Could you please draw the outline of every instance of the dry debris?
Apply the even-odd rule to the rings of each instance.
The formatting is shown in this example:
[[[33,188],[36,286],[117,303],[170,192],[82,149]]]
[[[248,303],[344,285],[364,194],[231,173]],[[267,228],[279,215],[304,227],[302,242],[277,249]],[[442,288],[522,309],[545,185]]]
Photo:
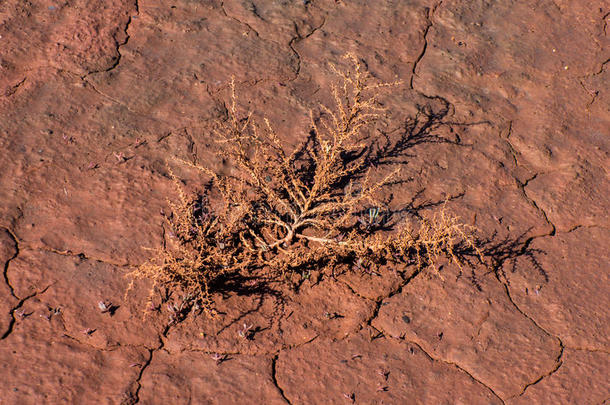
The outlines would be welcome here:
[[[232,88],[228,120],[219,123],[215,131],[221,156],[234,165],[234,171],[226,176],[193,162],[179,161],[184,165],[198,169],[209,186],[204,193],[189,195],[171,169],[170,174],[177,186],[178,202],[169,202],[172,211],[167,220],[174,242],[157,250],[155,257],[130,274],[134,277],[151,279],[154,287],[178,289],[192,298],[201,309],[213,314],[211,294],[218,279],[231,274],[257,274],[273,280],[291,279],[293,275],[316,270],[328,275],[347,270],[378,272],[382,265],[416,265],[419,270],[433,266],[441,255],[461,266],[464,261],[461,251],[480,257],[473,236],[473,228],[463,224],[443,210],[434,218],[419,220],[417,227],[403,222],[388,232],[384,227],[389,213],[384,211],[379,191],[398,177],[399,169],[380,177],[363,151],[372,146],[371,127],[384,111],[377,98],[381,92],[395,87],[400,83],[374,83],[370,75],[353,55],[347,55],[353,66],[349,71],[333,70],[340,76],[341,84],[332,88],[335,104],[334,109],[322,106],[319,119],[312,112],[309,136],[301,146],[287,153],[268,119],[258,124],[251,113],[241,119],[238,114],[234,82]],[[210,190],[219,192],[220,202],[211,203]]]

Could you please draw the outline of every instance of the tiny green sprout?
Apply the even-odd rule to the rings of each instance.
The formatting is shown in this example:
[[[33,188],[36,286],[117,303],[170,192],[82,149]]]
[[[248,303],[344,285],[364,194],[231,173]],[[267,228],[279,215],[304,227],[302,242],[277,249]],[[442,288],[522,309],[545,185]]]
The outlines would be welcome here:
[[[371,224],[375,223],[379,215],[380,210],[376,207],[369,209],[369,223]]]

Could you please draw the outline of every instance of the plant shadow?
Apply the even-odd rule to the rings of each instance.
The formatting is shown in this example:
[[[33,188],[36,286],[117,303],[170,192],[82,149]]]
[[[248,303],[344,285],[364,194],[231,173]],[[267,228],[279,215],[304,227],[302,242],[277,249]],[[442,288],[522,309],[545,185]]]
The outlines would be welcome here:
[[[357,183],[363,180],[371,169],[400,167],[410,165],[415,156],[415,147],[427,144],[442,144],[463,147],[471,146],[462,141],[454,128],[459,127],[490,124],[488,122],[464,123],[452,121],[453,107],[448,101],[440,97],[426,97],[427,103],[417,106],[417,113],[403,119],[401,124],[390,130],[375,129],[382,136],[374,137],[369,134],[362,138],[363,147],[342,153],[341,158],[346,167],[357,160],[364,160],[363,164],[336,181],[331,187],[339,194],[344,193],[346,188],[358,191]],[[472,244],[457,241],[453,247],[452,256],[459,263],[470,269],[469,273],[460,273],[460,277],[465,275],[476,289],[481,290],[480,277],[492,274],[501,282],[508,284],[506,267],[511,266],[514,273],[518,260],[527,260],[548,282],[548,275],[537,258],[545,252],[532,247],[527,231],[515,237],[507,236],[498,241],[497,233],[484,237],[477,235]],[[410,200],[393,209],[388,208],[395,197],[391,193],[377,206],[366,207],[354,212],[355,222],[342,230],[346,233],[355,232],[370,235],[379,232],[391,234],[406,216],[423,221],[425,212],[433,208],[443,207],[447,202],[461,199],[465,193],[455,194],[441,200],[424,200],[425,188],[421,188],[411,196]],[[211,289],[224,296],[232,295],[251,296],[263,299],[270,296],[280,301],[284,299],[283,288],[273,286],[273,277],[265,277],[254,272],[246,276],[238,273],[221,275],[209,285]],[[299,175],[310,187],[315,181],[313,176],[317,163],[312,150],[322,148],[316,130],[311,128],[305,140],[294,153],[292,158]],[[294,269],[297,280],[292,280],[293,291],[298,291],[310,272],[325,265],[325,258]],[[410,178],[396,178],[386,184],[387,188],[411,182]],[[349,271],[355,257],[344,257],[337,260]],[[418,269],[413,273],[403,271],[399,273],[405,278],[410,278],[424,269]],[[475,269],[482,264],[488,270],[483,274],[477,273]],[[356,272],[369,270],[355,265]],[[412,265],[418,264],[413,260],[403,264]],[[209,183],[205,189],[210,190],[213,184]],[[333,273],[329,276],[334,277],[341,273]],[[386,261],[380,265],[392,265]]]

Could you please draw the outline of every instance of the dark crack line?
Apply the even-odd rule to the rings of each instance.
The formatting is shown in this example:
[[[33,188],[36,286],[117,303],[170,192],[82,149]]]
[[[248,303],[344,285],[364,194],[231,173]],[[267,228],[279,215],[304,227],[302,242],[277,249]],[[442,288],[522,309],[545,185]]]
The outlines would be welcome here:
[[[215,355],[213,354],[232,356],[276,356],[283,351],[296,349],[312,343],[318,339],[321,335],[317,334],[304,342],[289,344],[283,343],[280,347],[273,350],[256,350],[251,351],[245,350],[237,350],[233,351],[223,350],[220,351],[203,348],[189,347],[181,347],[179,350],[171,351],[164,349],[168,354],[188,352]]]
[[[517,395],[510,397],[511,398],[519,397],[525,394],[525,393],[528,388],[537,384],[544,379],[552,375],[557,372],[563,363],[562,358],[564,351],[565,347],[559,339],[560,345],[560,352],[556,360],[556,364],[554,368],[550,371],[548,373],[544,374],[534,381],[525,385],[521,392]]]
[[[413,83],[418,63],[422,60],[426,52],[428,44],[427,41],[427,37],[429,30],[432,25],[430,18],[430,8],[426,8],[426,16],[427,24],[424,30],[423,37],[424,44],[422,49],[416,60],[413,62],[412,72],[410,80],[410,89],[414,89]]]
[[[511,303],[520,314],[529,320],[538,328],[543,331],[547,335],[556,339],[559,345],[559,351],[553,369],[545,373],[532,382],[525,385],[521,392],[508,398],[509,399],[523,395],[527,388],[538,383],[545,378],[555,373],[560,368],[563,363],[562,359],[565,347],[565,346],[560,338],[550,333],[543,328],[532,318],[521,310],[512,299],[508,288],[506,284],[502,283],[508,298]],[[409,341],[399,337],[392,337],[392,338],[403,342],[407,342],[416,346],[422,350],[431,360],[440,362],[451,365],[455,367],[466,374],[475,381],[485,387],[499,400],[504,404],[505,402],[490,386],[475,377],[469,372],[458,364],[447,360],[433,357],[419,344],[415,342]],[[414,274],[411,278],[415,276]]]
[[[506,138],[502,138],[502,136],[500,136],[506,143],[508,146],[515,165],[517,168],[520,166],[517,158],[517,154],[518,154],[516,150],[513,146],[509,139],[512,134],[512,129],[513,121],[509,121],[509,127],[507,133]]]
[[[551,228],[551,230],[548,234],[542,235],[538,236],[554,236],[557,231],[556,226],[551,222],[546,213],[536,202],[534,199],[530,198],[527,194],[526,187],[528,182],[532,181],[533,179],[537,177],[537,173],[533,178],[531,178],[524,183],[520,182],[516,177],[515,180],[523,195],[526,199],[534,208],[540,212],[544,219]]]
[[[283,399],[286,403],[291,404],[290,400],[285,395],[284,391],[280,386],[277,379],[277,361],[279,356],[279,352],[278,354],[274,355],[271,360],[271,375],[272,381],[275,386]]]
[[[88,74],[84,76],[78,76],[83,83],[85,87],[89,88],[102,97],[126,109],[130,113],[146,119],[162,123],[167,125],[171,125],[169,122],[154,116],[143,113],[132,109],[128,104],[105,93],[99,90],[91,81],[87,80],[87,78]],[[74,75],[74,73],[68,72]],[[92,74],[97,72],[93,72]]]
[[[539,325],[534,319],[527,314],[516,304],[511,295],[507,284],[502,283],[506,294],[508,298],[511,303],[520,314],[532,322],[535,326],[541,330],[546,334],[551,337],[553,337],[558,340],[560,347],[564,347],[563,343],[560,338],[550,333]]]
[[[116,51],[118,55],[116,59],[108,68],[101,70],[91,71],[82,76],[81,79],[84,80],[89,76],[93,74],[99,73],[108,72],[116,68],[119,64],[122,58],[120,48],[124,46],[129,42],[130,36],[128,32],[130,25],[133,19],[130,14],[124,28],[125,38],[121,43],[116,38],[116,34],[112,36],[115,42]],[[139,7],[138,0],[135,0],[135,7],[136,15],[139,15]]]
[[[552,334],[545,329],[540,326],[535,320],[523,311],[514,301],[511,296],[510,291],[506,283],[502,283],[504,287],[506,295],[511,303],[518,312],[527,319],[531,322],[539,329],[544,332],[548,336],[556,339],[559,345],[559,353],[555,361],[556,363],[552,370],[542,375],[538,378],[532,382],[525,385],[520,394],[514,396],[510,398],[512,398],[523,395],[527,389],[529,387],[536,384],[545,378],[552,375],[554,373],[560,368],[563,363],[562,359],[565,347],[564,343],[559,337]]]
[[[589,111],[588,110],[596,100],[596,99],[599,94],[599,90],[592,91],[588,89],[585,85],[582,80],[579,80],[579,83],[588,95],[592,97],[591,99],[592,100],[587,103],[586,108],[585,110]]]
[[[136,386],[134,391],[130,398],[133,401],[127,402],[122,402],[126,405],[134,405],[139,403],[140,399],[139,395],[142,387],[141,380],[145,371],[152,362],[154,355],[154,353],[160,350],[163,350],[165,345],[163,338],[165,338],[168,332],[172,325],[168,324],[161,333],[158,337],[159,343],[156,348],[146,348],[149,354],[147,359],[142,366],[137,377],[133,382]]]
[[[163,123],[164,124],[170,125],[168,121],[163,120],[159,118],[136,111],[130,108],[129,105],[104,93],[96,88],[94,84],[86,78],[93,73],[100,73],[98,72],[91,72],[83,76],[75,72],[70,71],[65,69],[58,68],[54,66],[43,66],[38,69],[46,69],[53,70],[58,73],[62,74],[66,74],[71,76],[77,78],[82,81],[85,88],[89,88],[102,97],[110,101],[123,107],[132,114],[151,120]],[[212,98],[213,97],[212,93],[208,92]],[[34,71],[33,69],[27,71]]]
[[[163,342],[161,341],[159,346],[155,349],[148,349],[149,354],[148,358],[142,366],[138,375],[134,382],[136,386],[132,399],[133,399],[132,405],[139,403],[140,400],[139,395],[142,387],[141,380],[145,371],[152,361],[153,360],[154,352],[159,350],[163,348]]]
[[[551,231],[549,233],[542,235],[537,235],[529,239],[532,239],[538,237],[555,235],[557,231],[555,226],[549,219],[545,211],[531,198],[527,194],[526,188],[530,182],[537,178],[540,173],[534,173],[531,177],[523,182],[520,181],[516,176],[512,175],[517,185],[523,196],[543,217],[546,223],[551,227]],[[513,123],[514,122],[510,121],[506,137],[499,136],[507,144],[516,168],[522,167],[519,162],[517,157],[518,153],[510,141],[510,136],[512,135]],[[530,169],[525,169],[530,172]]]
[[[222,12],[226,17],[231,19],[237,22],[242,25],[246,26],[249,30],[255,33],[257,37],[261,37],[260,36],[257,30],[256,30],[251,26],[247,23],[242,21],[235,17],[229,15],[226,10],[224,5],[224,1],[222,1],[220,5]],[[259,19],[258,13],[254,13]]]
[[[602,62],[598,71],[581,77],[581,80],[579,80],[579,83],[584,90],[588,95],[592,97],[591,100],[587,104],[585,109],[587,112],[596,100],[599,94],[599,90],[592,91],[587,88],[583,82],[583,80],[599,75],[603,73],[607,64],[610,63],[610,58],[609,58]],[[606,14],[610,16],[610,13]],[[605,31],[605,26],[604,29]]]
[[[84,341],[68,333],[63,333],[62,336],[78,344],[89,348],[96,351],[105,352],[114,352],[120,350],[121,346],[119,342],[114,345],[105,347],[100,347]],[[64,330],[66,330],[65,323],[63,326]]]
[[[413,81],[416,74],[416,70],[419,63],[423,58],[426,52],[428,45],[427,36],[430,29],[433,25],[431,18],[436,10],[442,3],[441,1],[431,8],[427,7],[425,8],[426,20],[426,26],[423,33],[423,39],[424,43],[421,51],[417,58],[413,63],[412,72],[410,80],[410,89],[414,89]]]
[[[265,77],[263,78],[257,78],[247,79],[240,81],[235,80],[235,85],[236,89],[243,86],[248,86],[252,87],[256,86],[261,83],[270,82],[275,82],[271,77]],[[206,86],[206,91],[209,96],[216,101],[221,101],[216,97],[220,93],[230,88],[230,83],[226,83],[215,88],[211,88],[207,83]],[[222,102],[218,103],[222,105]]]
[[[203,349],[199,349],[192,347],[180,347],[180,349],[176,351],[172,351],[165,348],[162,349],[168,354],[172,355],[176,353],[183,353],[187,352],[192,353],[198,353],[208,355],[241,356],[241,355],[252,356],[256,356],[273,355],[278,353],[278,351],[261,352],[253,353],[248,352],[244,352],[237,350],[233,351],[223,350],[219,351],[215,350]]]
[[[503,404],[505,404],[505,401],[489,386],[480,380],[476,378],[469,372],[456,363],[442,359],[436,358],[432,356],[425,350],[424,350],[422,346],[415,342],[402,339],[397,339],[403,342],[408,343],[412,345],[417,346],[429,359],[433,361],[442,363],[453,366],[470,377],[474,381],[489,390],[492,394],[495,397]]]
[[[565,346],[566,349],[568,349],[576,351],[583,351],[593,353],[601,353],[605,354],[610,355],[610,350],[588,348],[576,347],[569,346]]]
[[[301,67],[301,57],[294,47],[295,44],[311,36],[325,24],[327,18],[323,17],[322,22],[319,26],[315,27],[307,34],[303,36],[299,33],[298,28],[295,22],[293,22],[295,29],[296,36],[290,39],[288,46],[297,58],[297,64],[294,70],[294,77],[287,81],[294,81],[299,75]],[[261,37],[257,30],[256,30],[249,24],[235,17],[228,14],[225,8],[224,1],[222,1],[220,5],[223,14],[227,17],[247,27],[251,31],[255,33],[257,37]],[[267,22],[258,12],[255,6],[253,5],[254,9],[250,11],[262,21]]]
[[[535,173],[533,176],[527,179],[523,182],[522,181],[521,185],[524,189],[529,183],[530,182],[536,179],[540,173]]]
[[[462,372],[469,376],[471,379],[484,387],[490,391],[493,396],[497,399],[503,404],[505,404],[505,402],[491,387],[480,380],[476,378],[469,372],[457,364],[452,362],[442,361],[443,363],[452,365]]]
[[[12,96],[23,83],[25,83],[25,82],[27,78],[25,76],[23,79],[14,85],[9,87],[5,92],[4,95],[4,97],[8,97]]]
[[[11,294],[14,298],[19,299],[15,293],[14,289],[10,282],[8,275],[8,271],[11,261],[15,259],[20,253],[19,242],[16,236],[12,231],[7,228],[4,228],[10,236],[14,243],[15,247],[15,251],[14,255],[7,260],[4,265],[3,274],[4,280],[9,289]]]
[[[313,28],[309,33],[304,36],[300,35],[296,22],[293,22],[296,36],[290,39],[288,46],[295,55],[297,59],[297,65],[294,73],[295,73],[294,77],[288,81],[293,81],[297,79],[300,73],[302,61],[302,59],[300,55],[294,46],[303,40],[308,38],[314,34],[314,33],[322,28],[326,22],[326,18],[323,16],[322,23],[318,26]]]
[[[117,267],[124,268],[134,268],[138,266],[128,263],[129,262],[121,263],[113,262],[98,258],[91,257],[83,253],[75,253],[70,250],[60,250],[49,247],[41,247],[39,248],[28,248],[31,250],[47,252],[63,256],[77,258],[83,261],[93,261],[104,264]]]
[[[0,341],[6,339],[13,331],[15,323],[16,323],[15,312],[22,307],[24,303],[35,296],[43,294],[50,288],[52,284],[44,288],[43,290],[35,292],[21,299],[17,305],[11,309],[10,313],[11,319],[8,326],[6,332],[0,337]]]
[[[371,325],[375,318],[376,319],[382,306],[384,301],[402,292],[405,287],[416,277],[424,271],[421,269],[416,269],[412,274],[405,278],[403,280],[397,287],[386,295],[376,300],[363,296],[356,291],[345,281],[340,282],[345,285],[351,293],[364,300],[373,302],[375,306],[371,315],[368,319],[364,320],[354,332],[356,333],[368,326],[374,329],[377,329]],[[346,340],[351,334],[349,333],[340,340]]]
[[[91,343],[84,341],[80,338],[67,333],[67,329],[64,321],[62,318],[62,328],[64,329],[64,333],[61,336],[71,340],[76,343],[83,346],[87,347],[93,350],[110,353],[118,351],[123,348],[130,348],[143,349],[147,351],[155,350],[159,349],[155,347],[151,348],[143,344],[139,345],[135,344],[123,344],[120,342],[115,342],[114,344],[103,347],[97,346]]]
[[[416,269],[415,271],[401,282],[399,286],[384,297],[380,298],[376,303],[376,306],[374,310],[373,314],[362,326],[371,326],[372,321],[377,317],[381,307],[384,301],[398,294],[402,293],[402,292],[406,286],[420,274],[424,271],[421,269]]]
[[[86,79],[87,76],[81,77],[86,86],[90,87],[94,92],[98,94],[104,98],[124,107],[130,112],[134,114],[142,116],[146,118],[150,118],[155,120],[159,120],[158,119],[138,112],[133,110],[126,104],[121,101],[110,96],[98,90],[91,82]]]
[[[582,77],[585,78],[586,78],[599,75],[603,73],[607,64],[610,63],[610,58],[609,58],[602,62],[598,71],[591,74],[589,74]]]
[[[598,229],[610,230],[610,228],[598,224],[586,225],[578,224],[565,231],[557,231],[557,234],[564,234],[571,233],[577,230],[582,228],[585,229],[600,228]]]
[[[78,344],[92,348],[94,350],[104,352],[113,352],[118,350],[123,347],[129,347],[144,348],[148,353],[148,357],[142,365],[136,378],[132,384],[135,385],[135,390],[131,393],[126,393],[129,397],[121,402],[122,405],[134,405],[140,402],[139,394],[142,387],[141,380],[145,371],[152,361],[154,353],[164,348],[164,344],[161,338],[159,336],[159,345],[155,348],[149,348],[145,346],[135,345],[124,345],[118,344],[114,347],[108,348],[100,348],[87,343],[67,334],[63,334],[63,336],[72,340]]]
[[[371,324],[377,316],[384,301],[402,292],[407,285],[420,274],[424,272],[420,269],[417,269],[408,277],[403,280],[400,285],[386,296],[375,301],[369,298],[362,296],[355,291],[346,283],[344,283],[352,293],[361,298],[375,302],[375,308],[371,317],[362,324],[358,330],[359,331],[366,326],[368,326],[376,330]],[[423,353],[431,359],[431,360],[440,362],[454,366],[469,376],[470,378],[489,390],[496,398],[504,404],[504,400],[489,386],[476,378],[470,373],[457,364],[446,360],[437,359],[433,357],[418,344],[414,342],[406,341],[415,345],[421,349]],[[402,341],[405,339],[393,338]]]

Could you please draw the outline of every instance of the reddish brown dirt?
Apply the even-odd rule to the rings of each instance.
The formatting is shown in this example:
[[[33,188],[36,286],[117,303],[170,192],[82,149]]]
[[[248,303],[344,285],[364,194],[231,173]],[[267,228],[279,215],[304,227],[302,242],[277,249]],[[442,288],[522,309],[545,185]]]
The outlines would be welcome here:
[[[602,404],[610,399],[609,163],[610,135],[610,9],[606,1],[523,1],[519,2],[314,0],[143,1],[115,0],[37,1],[6,0],[0,3],[0,262],[3,273],[0,288],[0,404],[115,403],[424,404]],[[175,192],[164,168],[167,157],[194,158],[223,169],[213,150],[210,123],[222,115],[228,81],[234,74],[243,106],[268,117],[289,146],[306,137],[309,109],[330,101],[331,68],[348,51],[358,54],[377,79],[405,82],[383,98],[390,114],[382,130],[393,140],[405,131],[404,121],[428,105],[438,126],[422,132],[402,149],[404,183],[394,191],[397,203],[411,203],[411,212],[435,211],[446,198],[448,208],[487,237],[486,254],[496,262],[495,272],[475,268],[476,280],[446,265],[442,271],[378,276],[349,274],[333,280],[311,276],[297,292],[247,294],[229,293],[215,296],[221,315],[214,319],[192,316],[169,327],[166,310],[145,316],[148,285],[139,282],[125,295],[130,280],[124,275],[152,254],[141,247],[159,247],[166,237],[160,212]],[[111,314],[98,310],[101,299],[116,306]],[[251,326],[251,340],[238,336],[244,325]]]

